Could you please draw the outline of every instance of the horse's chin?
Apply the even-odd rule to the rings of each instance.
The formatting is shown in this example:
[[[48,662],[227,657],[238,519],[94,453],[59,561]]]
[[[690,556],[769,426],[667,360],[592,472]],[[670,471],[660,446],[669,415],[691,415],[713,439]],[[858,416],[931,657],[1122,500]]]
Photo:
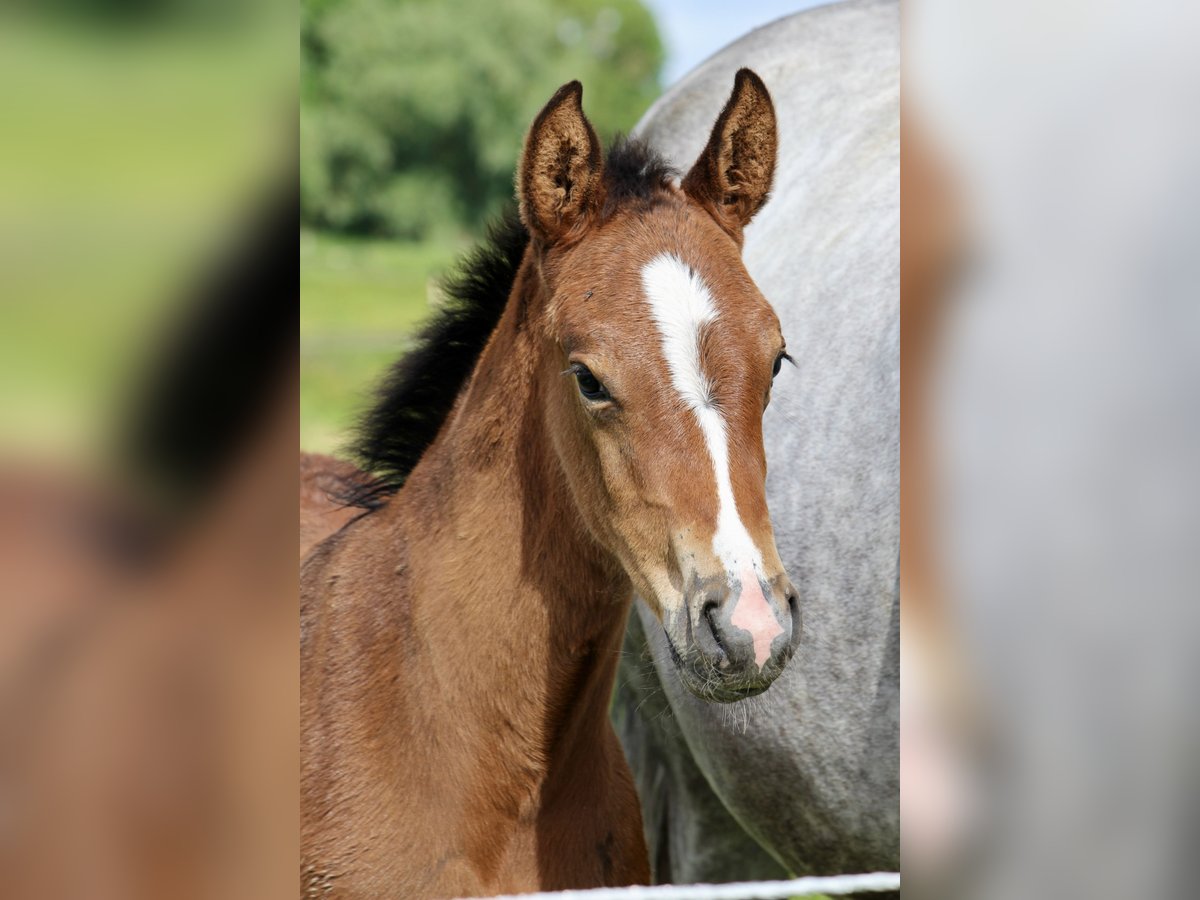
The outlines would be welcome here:
[[[686,651],[681,653],[668,633],[664,630],[668,649],[681,683],[688,692],[702,701],[726,704],[738,702],[761,694],[769,688],[777,676],[778,672],[767,675],[760,673],[753,677],[731,676],[713,668],[695,654]]]
[[[689,679],[682,679],[689,692],[700,699],[709,702],[728,704],[736,702],[760,695],[770,687],[771,682],[742,688],[728,688],[721,686],[709,686],[694,685]]]

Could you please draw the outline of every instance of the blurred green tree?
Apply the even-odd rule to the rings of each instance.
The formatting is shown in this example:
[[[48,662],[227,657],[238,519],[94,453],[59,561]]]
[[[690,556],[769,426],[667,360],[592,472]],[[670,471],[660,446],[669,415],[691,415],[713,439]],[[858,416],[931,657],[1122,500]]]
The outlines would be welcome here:
[[[585,84],[585,108],[603,139],[632,126],[658,94],[663,52],[655,21],[638,0],[302,0],[301,170],[302,220],[306,225],[343,232],[419,239],[441,228],[475,229],[511,196],[513,171],[526,127],[558,85],[577,77]]]

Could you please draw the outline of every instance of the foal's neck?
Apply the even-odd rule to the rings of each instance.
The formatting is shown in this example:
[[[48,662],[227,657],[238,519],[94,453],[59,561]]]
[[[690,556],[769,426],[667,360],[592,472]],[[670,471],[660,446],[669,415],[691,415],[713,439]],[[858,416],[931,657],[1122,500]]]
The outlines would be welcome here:
[[[596,747],[595,728],[607,728],[607,708],[632,591],[623,569],[591,537],[581,519],[546,431],[540,373],[545,351],[529,323],[538,302],[536,277],[528,260],[519,274],[507,308],[440,435],[411,475],[396,505],[404,527],[414,619],[426,625],[431,655],[440,655],[441,663],[420,669],[453,673],[448,682],[437,685],[465,716],[479,716],[488,727],[517,733],[527,755],[549,761],[542,777],[552,780],[554,760]]]

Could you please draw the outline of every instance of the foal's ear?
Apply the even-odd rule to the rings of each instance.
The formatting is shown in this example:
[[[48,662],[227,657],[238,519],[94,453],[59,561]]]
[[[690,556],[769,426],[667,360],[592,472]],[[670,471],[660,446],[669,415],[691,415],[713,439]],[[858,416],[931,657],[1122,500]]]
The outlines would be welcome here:
[[[522,220],[531,233],[549,244],[576,238],[597,215],[603,203],[602,157],[600,144],[594,130],[582,112],[582,85],[576,80],[560,88],[536,118],[527,135],[517,177],[517,192]]]
[[[740,242],[742,230],[767,200],[775,171],[777,146],[776,118],[773,104],[766,87],[757,74],[746,67],[736,73],[733,92],[715,124],[707,145],[682,182],[684,191],[707,208],[722,227]]]

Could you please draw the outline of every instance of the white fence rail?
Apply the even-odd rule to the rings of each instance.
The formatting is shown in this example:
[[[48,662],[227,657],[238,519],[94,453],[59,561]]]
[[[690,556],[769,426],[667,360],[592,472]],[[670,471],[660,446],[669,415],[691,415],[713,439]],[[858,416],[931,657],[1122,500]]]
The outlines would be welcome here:
[[[770,881],[721,884],[665,885],[649,887],[606,888],[500,896],[491,900],[784,900],[816,894],[839,895],[861,892],[895,891],[900,889],[900,873],[871,873],[869,874],[802,878],[784,881]]]

